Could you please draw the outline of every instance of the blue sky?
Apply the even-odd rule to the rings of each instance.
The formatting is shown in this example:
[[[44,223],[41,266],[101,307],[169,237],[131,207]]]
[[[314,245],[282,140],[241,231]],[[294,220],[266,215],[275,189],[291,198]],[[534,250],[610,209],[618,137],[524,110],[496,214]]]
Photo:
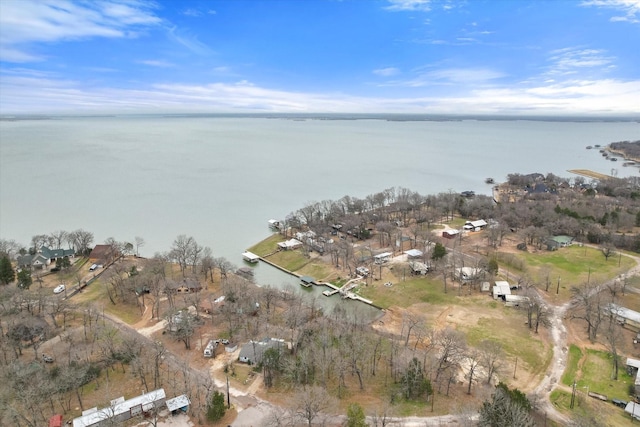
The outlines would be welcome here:
[[[1,0],[0,5],[0,114],[33,113],[77,113],[296,112],[520,114],[603,115],[640,115],[640,0],[531,1],[521,0],[210,0],[190,1],[102,0]]]

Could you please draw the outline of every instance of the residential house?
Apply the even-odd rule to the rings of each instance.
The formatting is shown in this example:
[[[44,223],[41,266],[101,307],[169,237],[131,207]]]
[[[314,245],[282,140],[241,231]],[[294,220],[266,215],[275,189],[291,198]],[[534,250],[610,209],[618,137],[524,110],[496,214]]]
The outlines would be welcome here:
[[[18,255],[17,262],[19,268],[42,269],[54,262],[58,259],[75,256],[75,250],[71,249],[51,249],[45,246],[42,246],[37,253],[32,255],[30,254],[19,256]]]
[[[510,295],[511,293],[511,288],[508,282],[506,281],[496,281],[493,287],[493,298],[496,299],[500,298],[504,300],[506,299],[506,295]]]
[[[265,351],[271,348],[275,348],[281,350],[285,349],[285,342],[283,339],[267,338],[261,341],[250,341],[241,348],[238,361],[252,365],[261,363]]]
[[[573,244],[574,238],[570,236],[564,235],[557,235],[559,236],[554,236],[547,240],[546,244],[547,246],[547,250],[553,251],[563,247],[567,247]]]
[[[93,408],[88,410],[83,411],[82,416],[78,417],[73,420],[73,427],[97,427],[113,425],[115,420],[118,425],[136,416],[145,414],[151,411],[161,408],[165,403],[166,396],[163,388],[158,389],[127,400],[122,397],[112,400],[110,406],[102,409]]]
[[[486,221],[482,219],[478,220],[472,221],[466,221],[465,225],[463,227],[464,230],[471,231],[480,231],[486,227],[488,225]]]
[[[284,242],[281,242],[277,244],[279,249],[284,250],[293,250],[302,247],[302,242],[296,239],[291,239]]]

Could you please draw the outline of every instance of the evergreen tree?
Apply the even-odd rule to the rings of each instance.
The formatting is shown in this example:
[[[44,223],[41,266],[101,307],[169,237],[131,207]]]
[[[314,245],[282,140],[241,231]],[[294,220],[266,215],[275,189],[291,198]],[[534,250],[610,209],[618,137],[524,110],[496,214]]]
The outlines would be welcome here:
[[[443,258],[447,253],[445,246],[441,243],[439,242],[435,244],[432,255],[432,259],[435,260],[439,260]]]
[[[358,403],[354,403],[350,404],[347,410],[347,418],[346,427],[367,427],[366,418],[363,409]]]
[[[531,407],[530,403],[524,394],[517,389],[510,390],[505,384],[499,383],[494,394],[491,401],[485,401],[480,410],[480,417],[478,425],[481,427],[501,427],[505,426],[520,427],[535,427],[536,423],[530,413]]]
[[[426,379],[424,373],[421,362],[417,358],[413,357],[401,379],[402,392],[406,400],[419,398],[426,393],[428,397],[432,393],[432,389],[430,381]]]
[[[0,284],[7,285],[15,280],[15,273],[11,264],[10,260],[7,256],[3,256],[5,257],[0,258]]]
[[[224,394],[218,391],[215,391],[212,396],[207,411],[207,420],[214,422],[220,420],[224,416],[226,411],[225,398]]]
[[[496,258],[492,257],[488,262],[487,270],[489,273],[496,276],[499,270],[499,266]]]
[[[22,289],[27,289],[31,286],[32,282],[32,278],[31,273],[30,271],[26,269],[22,269],[17,275],[18,287]]]

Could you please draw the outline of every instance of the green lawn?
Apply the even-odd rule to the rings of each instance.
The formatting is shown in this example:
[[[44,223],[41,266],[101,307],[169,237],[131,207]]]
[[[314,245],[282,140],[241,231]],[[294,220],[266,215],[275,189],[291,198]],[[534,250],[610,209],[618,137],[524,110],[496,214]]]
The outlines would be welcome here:
[[[586,356],[587,358],[581,369],[581,376],[577,381],[577,386],[595,392],[605,395],[610,399],[615,398],[623,400],[629,400],[628,392],[629,384],[634,384],[634,378],[626,374],[624,361],[620,359],[619,366],[618,380],[612,380],[612,360],[610,354],[607,352],[590,349],[586,349]]]
[[[575,374],[578,369],[578,364],[583,355],[582,350],[577,346],[571,343],[569,350],[567,362],[567,367],[562,377],[562,383],[568,386],[572,385],[575,378]]]
[[[253,246],[248,249],[251,252],[256,254],[260,256],[264,256],[272,253],[277,250],[277,243],[286,240],[279,233],[275,233]]]
[[[417,278],[412,277],[404,281],[393,282],[392,287],[386,287],[382,281],[374,281],[370,285],[361,289],[361,295],[365,298],[372,300],[379,307],[386,308],[393,306],[407,307],[418,302],[425,302],[436,305],[453,304],[457,304],[461,305],[465,304],[464,298],[458,297],[456,289],[450,288],[445,295],[443,283],[440,277],[432,278],[428,276],[427,278],[423,277]]]
[[[515,263],[526,265],[525,272],[544,290],[548,278],[551,283],[548,293],[555,294],[558,287],[558,279],[560,284],[560,293],[561,299],[569,299],[571,287],[580,285],[588,281],[592,283],[603,282],[627,271],[635,265],[635,261],[623,254],[610,257],[607,261],[600,250],[584,246],[573,245],[556,251],[543,251],[535,253],[525,252],[519,252],[513,256],[520,262]]]
[[[496,310],[504,310],[505,317],[486,317],[480,318],[475,326],[470,326],[466,331],[469,344],[476,346],[483,340],[490,339],[499,342],[502,346],[505,353],[509,355],[509,363],[515,364],[516,357],[519,365],[526,364],[527,370],[535,374],[544,372],[552,361],[553,352],[551,347],[543,343],[538,335],[529,330],[524,323],[525,317],[523,313],[512,308],[499,306]]]

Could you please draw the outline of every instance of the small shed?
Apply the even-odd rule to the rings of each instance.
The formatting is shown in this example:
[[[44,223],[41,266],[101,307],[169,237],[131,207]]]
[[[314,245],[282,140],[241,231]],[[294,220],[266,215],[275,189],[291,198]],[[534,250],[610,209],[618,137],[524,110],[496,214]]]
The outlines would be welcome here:
[[[180,413],[178,412],[186,413],[191,402],[187,396],[183,394],[175,397],[171,399],[166,400],[166,405],[168,410],[173,414]]]
[[[423,256],[423,252],[417,249],[411,249],[403,252],[406,254],[408,259],[415,259],[420,258]]]
[[[57,415],[54,415],[50,418],[48,423],[48,427],[62,427],[63,425],[63,416],[59,414],[55,414]]]
[[[481,292],[489,292],[490,290],[490,282],[482,282],[481,285]]]
[[[625,408],[625,413],[629,413],[633,420],[634,419],[640,420],[640,403],[637,403],[633,401],[629,401],[631,402],[628,402]]]
[[[455,229],[449,229],[451,230],[446,230],[442,232],[442,236],[443,238],[452,239],[456,237],[460,234],[460,231]]]

